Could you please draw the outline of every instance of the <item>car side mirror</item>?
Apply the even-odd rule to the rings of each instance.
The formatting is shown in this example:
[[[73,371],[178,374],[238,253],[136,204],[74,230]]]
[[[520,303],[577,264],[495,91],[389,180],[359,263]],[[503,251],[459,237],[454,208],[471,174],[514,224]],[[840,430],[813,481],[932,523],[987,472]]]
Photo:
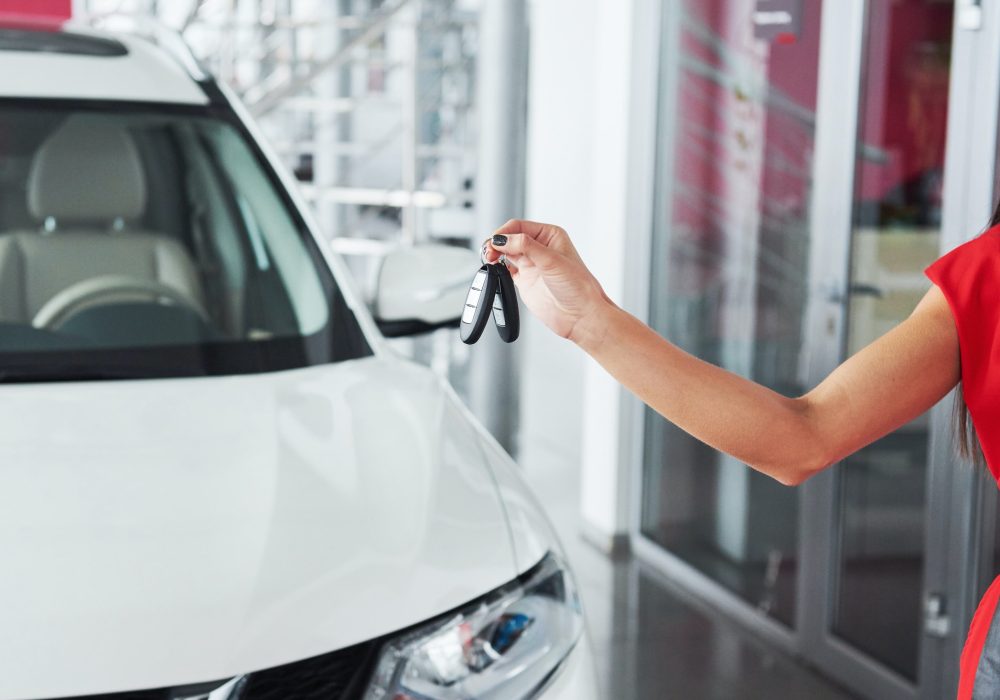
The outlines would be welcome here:
[[[401,337],[425,333],[441,328],[458,327],[470,283],[481,264],[478,253],[468,249],[438,244],[430,244],[395,250],[385,256],[378,271],[372,310],[376,323],[386,337]]]

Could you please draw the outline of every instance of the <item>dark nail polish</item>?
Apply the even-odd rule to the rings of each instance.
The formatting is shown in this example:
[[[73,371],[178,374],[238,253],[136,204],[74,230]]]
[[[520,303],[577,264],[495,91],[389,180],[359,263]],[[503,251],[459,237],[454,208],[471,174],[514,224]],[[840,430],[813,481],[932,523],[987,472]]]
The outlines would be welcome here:
[[[492,246],[503,246],[507,244],[508,239],[506,235],[497,234],[492,237]]]

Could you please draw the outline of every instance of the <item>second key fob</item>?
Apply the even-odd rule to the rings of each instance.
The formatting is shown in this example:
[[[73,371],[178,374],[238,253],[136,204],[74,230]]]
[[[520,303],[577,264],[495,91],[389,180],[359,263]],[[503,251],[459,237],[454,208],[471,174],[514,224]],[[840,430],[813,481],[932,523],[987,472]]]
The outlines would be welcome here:
[[[470,345],[476,343],[482,334],[489,319],[497,290],[498,278],[496,274],[490,270],[491,265],[484,264],[477,272],[470,286],[461,318],[460,327],[460,334],[463,342]]]
[[[511,343],[518,339],[519,333],[519,310],[515,286],[507,266],[501,262],[492,266],[492,271],[498,280],[493,305],[493,312],[494,320],[500,336],[504,342]]]

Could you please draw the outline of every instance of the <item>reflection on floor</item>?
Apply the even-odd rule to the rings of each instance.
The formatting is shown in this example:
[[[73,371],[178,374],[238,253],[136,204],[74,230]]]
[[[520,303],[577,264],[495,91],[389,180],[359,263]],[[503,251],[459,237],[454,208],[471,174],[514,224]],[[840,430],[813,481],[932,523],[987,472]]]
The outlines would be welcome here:
[[[562,448],[527,434],[519,461],[557,526],[579,581],[596,660],[598,677],[606,700],[669,700],[673,698],[715,700],[778,698],[785,700],[848,700],[854,696],[774,649],[737,624],[715,613],[635,561],[611,562],[579,537],[577,464],[570,464]]]
[[[671,527],[662,527],[655,530],[644,530],[644,534],[682,560],[721,584],[759,610],[766,610],[774,618],[789,626],[793,624],[796,600],[797,568],[795,560],[790,558],[779,558],[770,565],[765,561],[755,561],[739,563],[724,555],[702,536],[702,529],[684,524]]]
[[[614,611],[610,630],[599,624],[592,625],[596,652],[606,665],[600,672],[608,699],[698,698],[731,699],[782,698],[820,700],[841,700],[854,697],[769,647],[731,622],[708,610],[633,562],[616,565],[612,603]],[[607,591],[584,590],[585,597],[607,596]]]

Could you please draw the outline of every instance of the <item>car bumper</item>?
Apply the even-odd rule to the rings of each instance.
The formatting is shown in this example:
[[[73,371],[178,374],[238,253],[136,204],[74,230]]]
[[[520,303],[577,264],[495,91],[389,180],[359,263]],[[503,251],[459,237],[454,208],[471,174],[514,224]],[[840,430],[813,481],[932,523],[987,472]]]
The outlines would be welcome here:
[[[584,637],[566,660],[562,668],[551,683],[539,697],[540,700],[600,700],[600,694],[598,690],[598,681],[593,656],[590,648],[588,639]]]

